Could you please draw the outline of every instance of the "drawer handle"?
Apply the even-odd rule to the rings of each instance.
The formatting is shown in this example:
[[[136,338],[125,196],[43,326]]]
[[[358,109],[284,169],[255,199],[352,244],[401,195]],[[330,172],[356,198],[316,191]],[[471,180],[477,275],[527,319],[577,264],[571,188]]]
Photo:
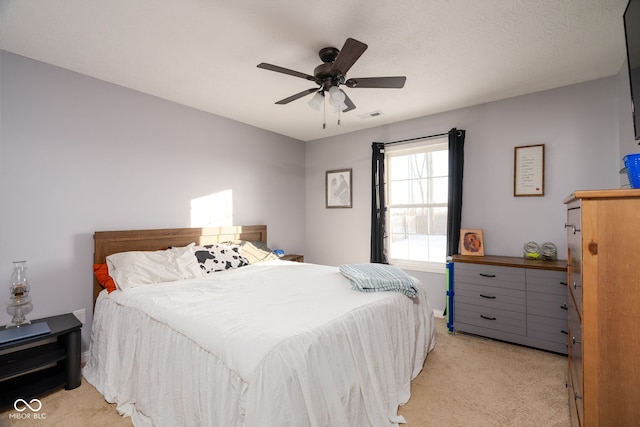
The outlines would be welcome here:
[[[480,294],[481,297],[488,299],[496,299],[496,296],[488,295]]]
[[[579,343],[580,345],[581,341],[575,339],[577,338],[573,337],[572,338],[572,343],[574,344]]]
[[[574,397],[576,400],[581,399],[582,399],[582,396],[577,393],[576,394],[575,392]]]
[[[560,283],[559,281],[560,285],[565,286],[569,285],[567,284],[569,283],[561,281]]]
[[[568,310],[568,307],[566,302],[561,306],[559,307],[564,310]]]
[[[479,273],[479,275],[483,277],[494,278],[496,277],[495,274],[491,274]]]
[[[573,282],[573,288],[576,289],[579,287],[581,287],[581,285],[578,285],[577,282]]]
[[[568,335],[568,331],[562,330],[561,329],[561,333],[567,335]]]
[[[496,318],[494,317],[486,316],[484,315],[480,315],[481,318],[488,320],[496,320]]]
[[[572,228],[573,232],[573,234],[577,234],[575,233],[582,231],[576,227],[577,226],[570,224],[566,224],[565,222],[564,226],[565,230],[567,228]]]

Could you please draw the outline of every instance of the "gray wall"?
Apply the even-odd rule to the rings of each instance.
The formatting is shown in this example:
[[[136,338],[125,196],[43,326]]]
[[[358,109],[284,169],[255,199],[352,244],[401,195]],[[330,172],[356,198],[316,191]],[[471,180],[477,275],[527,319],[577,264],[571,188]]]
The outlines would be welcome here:
[[[36,318],[86,308],[88,324],[83,330],[83,346],[86,350],[90,331],[92,295],[93,232],[99,230],[191,227],[191,200],[231,189],[233,224],[268,224],[269,245],[304,254],[304,144],[295,140],[5,52],[0,52],[0,294],[3,301],[8,297],[8,286],[14,260],[27,260],[34,310],[29,317]],[[0,325],[10,320],[2,305]]]
[[[90,323],[93,244],[92,233],[97,230],[178,227],[190,227],[191,200],[231,189],[233,224],[268,224],[270,246],[304,254],[307,261],[332,265],[369,261],[371,141],[389,141],[449,131],[450,127],[466,128],[463,228],[484,228],[487,254],[520,256],[522,245],[529,240],[555,242],[561,255],[566,254],[563,199],[576,189],[615,188],[627,182],[618,172],[623,154],[638,151],[631,125],[626,65],[617,76],[430,116],[335,137],[305,143],[1,51],[0,52],[0,276],[8,287],[12,260],[27,259],[35,307],[32,318],[86,308]],[[545,197],[513,198],[513,147],[541,143],[546,145]],[[324,176],[329,169],[353,168],[353,209],[325,209]],[[434,308],[444,308],[444,275],[411,271],[429,285]],[[87,347],[89,327],[83,328],[83,344]],[[10,319],[2,310],[0,324]]]
[[[513,98],[344,135],[306,143],[306,239],[307,243],[306,261],[334,265],[369,261],[371,141],[385,142],[445,132],[454,127],[466,130],[462,228],[479,228],[484,230],[485,253],[493,255],[521,256],[523,244],[529,241],[555,243],[560,257],[566,259],[566,248],[564,224],[566,214],[563,199],[577,189],[619,188],[619,162],[618,80],[616,76]],[[545,143],[545,197],[513,197],[514,147]],[[353,168],[353,209],[324,209],[324,171],[338,168]],[[415,276],[428,283],[435,309],[443,309],[445,283],[443,274],[412,272]]]

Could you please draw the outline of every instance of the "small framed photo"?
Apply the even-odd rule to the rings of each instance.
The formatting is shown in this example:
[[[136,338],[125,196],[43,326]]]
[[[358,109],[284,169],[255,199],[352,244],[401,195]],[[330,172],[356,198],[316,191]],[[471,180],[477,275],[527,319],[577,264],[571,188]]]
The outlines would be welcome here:
[[[326,208],[352,208],[352,169],[343,169],[339,170],[326,171]]]
[[[460,234],[460,251],[461,255],[484,256],[484,244],[483,233],[482,229],[461,229]]]

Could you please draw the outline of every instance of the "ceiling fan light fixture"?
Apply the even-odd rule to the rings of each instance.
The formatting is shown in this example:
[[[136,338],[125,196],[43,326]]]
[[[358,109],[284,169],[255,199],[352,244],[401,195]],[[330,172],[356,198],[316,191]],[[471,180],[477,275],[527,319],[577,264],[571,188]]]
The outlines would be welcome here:
[[[329,100],[332,106],[339,107],[344,103],[345,99],[345,95],[338,87],[334,86],[332,86],[329,90],[330,99]]]
[[[337,113],[342,112],[348,109],[348,107],[344,102],[340,104],[332,104],[334,114],[335,113]]]
[[[324,101],[324,95],[320,92],[322,91],[317,91],[314,95],[310,100],[308,103],[309,106],[315,110],[319,112],[320,112]]]

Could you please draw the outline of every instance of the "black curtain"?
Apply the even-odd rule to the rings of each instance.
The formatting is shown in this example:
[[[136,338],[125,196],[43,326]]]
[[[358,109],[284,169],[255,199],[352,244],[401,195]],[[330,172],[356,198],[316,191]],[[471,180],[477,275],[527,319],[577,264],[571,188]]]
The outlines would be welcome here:
[[[447,234],[447,257],[458,253],[461,223],[462,195],[462,190],[464,163],[464,147],[465,131],[454,128],[448,132],[448,154],[449,158],[448,179],[449,196],[448,201]]]
[[[384,143],[378,143],[374,142],[372,145],[372,182],[371,233],[371,239],[370,262],[388,264],[385,247],[385,217],[386,213],[385,198],[385,187],[384,183],[385,175],[384,169],[385,159]]]

